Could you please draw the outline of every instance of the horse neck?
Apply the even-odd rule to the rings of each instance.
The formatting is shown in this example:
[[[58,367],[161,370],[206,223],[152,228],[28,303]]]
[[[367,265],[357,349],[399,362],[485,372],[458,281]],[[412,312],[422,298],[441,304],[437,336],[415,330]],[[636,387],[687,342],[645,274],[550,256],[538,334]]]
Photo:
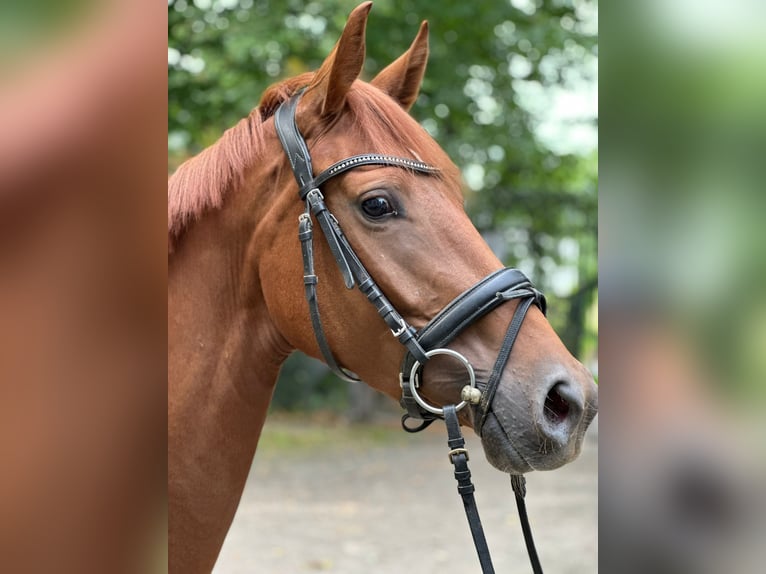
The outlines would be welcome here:
[[[211,569],[231,521],[245,483],[273,391],[279,368],[290,348],[274,327],[263,299],[257,279],[257,265],[250,253],[255,226],[262,215],[245,193],[231,193],[221,209],[210,211],[186,231],[168,262],[168,467],[170,517],[169,529],[170,559],[176,571],[207,571]],[[252,182],[265,174],[254,174]]]
[[[233,176],[219,208],[210,208],[198,215],[176,244],[168,262],[169,284],[169,309],[180,330],[188,333],[178,341],[189,345],[194,351],[217,362],[225,342],[229,346],[237,341],[246,353],[239,359],[257,365],[257,372],[241,373],[248,382],[240,390],[245,394],[255,385],[273,386],[279,367],[292,349],[278,332],[265,304],[259,276],[259,268],[270,243],[271,230],[278,229],[290,208],[296,205],[295,197],[281,192],[292,180],[290,173],[283,173],[284,157],[275,133],[261,142],[257,158],[248,166],[239,166],[243,171],[240,176]],[[243,377],[229,373],[237,382]],[[195,340],[190,339],[189,332],[194,332]],[[226,354],[233,350],[227,346]],[[170,325],[172,331],[177,325]]]
[[[221,233],[220,219],[226,215],[222,212],[208,215],[189,230],[177,252],[172,255],[168,268],[168,393],[170,423],[180,421],[196,428],[208,422],[224,428],[232,435],[238,433],[239,417],[248,442],[258,438],[274,388],[280,366],[289,351],[274,329],[257,285],[243,286],[246,280],[242,251],[248,242]]]
[[[219,385],[232,388],[248,405],[259,406],[267,393],[269,398],[281,364],[291,350],[274,327],[257,281],[257,258],[250,253],[251,238],[258,221],[258,214],[243,208],[234,198],[220,209],[208,213],[188,230],[168,262],[169,355],[173,379],[191,384],[193,380],[199,380],[209,387]],[[238,213],[248,213],[251,217],[235,218]],[[241,222],[250,219],[250,226]]]

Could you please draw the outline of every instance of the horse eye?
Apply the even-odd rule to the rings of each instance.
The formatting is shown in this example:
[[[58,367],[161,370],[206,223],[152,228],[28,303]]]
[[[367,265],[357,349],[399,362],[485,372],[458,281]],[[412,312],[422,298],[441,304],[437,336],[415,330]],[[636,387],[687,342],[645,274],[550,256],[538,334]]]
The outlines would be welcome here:
[[[377,196],[364,200],[361,205],[364,212],[368,217],[375,219],[381,218],[387,215],[396,214],[395,210],[387,198],[380,196]]]

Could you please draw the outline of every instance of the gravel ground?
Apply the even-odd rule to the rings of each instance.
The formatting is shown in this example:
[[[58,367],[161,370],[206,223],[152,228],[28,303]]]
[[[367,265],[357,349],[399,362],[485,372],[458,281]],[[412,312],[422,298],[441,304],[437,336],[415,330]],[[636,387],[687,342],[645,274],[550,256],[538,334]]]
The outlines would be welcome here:
[[[333,572],[338,574],[465,573],[480,571],[447,454],[445,429],[438,423],[419,435],[408,435],[391,425],[371,427],[346,427],[334,430],[312,424],[268,420],[237,514],[214,570],[216,574]],[[589,574],[597,571],[597,428],[591,428],[579,460],[557,471],[527,475],[527,505],[542,565],[548,574]],[[497,573],[526,573],[530,570],[508,477],[491,468],[484,458],[479,441],[469,429],[467,439],[478,506]]]

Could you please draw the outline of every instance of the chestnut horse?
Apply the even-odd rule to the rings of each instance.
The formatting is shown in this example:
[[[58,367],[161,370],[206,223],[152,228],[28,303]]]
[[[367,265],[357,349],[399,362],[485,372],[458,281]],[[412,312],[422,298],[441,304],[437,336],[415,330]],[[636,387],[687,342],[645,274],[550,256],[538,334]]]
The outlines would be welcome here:
[[[266,91],[256,109],[207,149],[181,166],[169,181],[168,394],[169,561],[171,572],[210,572],[237,508],[282,362],[294,349],[321,358],[304,293],[302,253],[295,229],[304,205],[275,127],[275,113],[285,102],[296,102],[295,125],[306,142],[316,173],[355,153],[388,154],[439,169],[420,170],[394,165],[366,165],[343,173],[321,186],[326,200],[359,259],[390,302],[408,324],[421,329],[454,298],[503,266],[465,215],[458,168],[407,112],[417,98],[428,55],[426,22],[409,49],[368,83],[358,79],[365,58],[364,37],[370,2],[353,10],[338,44],[319,70],[277,83]],[[559,467],[578,456],[585,429],[596,414],[596,389],[592,376],[566,349],[534,304],[521,327],[509,368],[503,371],[485,424],[477,428],[476,406],[461,410],[460,422],[480,434],[487,458],[497,469],[514,474]],[[328,243],[314,243],[316,286],[326,338],[335,361],[376,389],[398,400],[402,396],[398,370],[406,351],[360,291],[347,289]],[[489,377],[518,301],[512,299],[473,323],[450,343],[450,348],[470,359],[480,389]],[[465,381],[465,368],[449,357],[435,357],[423,374],[419,393],[432,405],[456,404]]]

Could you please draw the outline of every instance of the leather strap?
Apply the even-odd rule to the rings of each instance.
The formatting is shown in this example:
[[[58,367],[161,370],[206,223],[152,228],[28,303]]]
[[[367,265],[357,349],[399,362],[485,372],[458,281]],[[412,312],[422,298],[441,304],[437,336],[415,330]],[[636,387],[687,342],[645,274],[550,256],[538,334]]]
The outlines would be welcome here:
[[[449,458],[454,467],[454,473],[457,484],[457,489],[462,499],[466,515],[483,574],[494,574],[494,569],[478,511],[474,495],[475,488],[471,480],[471,473],[468,467],[468,453],[465,447],[465,441],[461,432],[456,410],[454,405],[448,405],[443,407],[448,436],[448,445],[450,449]]]
[[[274,117],[275,128],[283,148],[291,165],[292,171],[300,189],[310,184],[313,179],[313,172],[310,154],[305,141],[298,130],[295,119],[297,106],[303,91],[302,89],[294,96],[279,106],[276,111]],[[303,194],[302,199],[306,196]]]
[[[304,272],[304,284],[305,296],[309,306],[310,316],[316,340],[323,358],[330,369],[340,378],[348,382],[361,382],[358,376],[339,365],[335,359],[328,342],[323,328],[318,303],[316,286],[319,280],[314,271],[313,254],[313,227],[309,212],[302,214],[299,220],[299,239],[301,243]]]
[[[530,297],[519,302],[505,336],[496,360],[479,404],[477,408],[479,415],[479,422],[476,428],[476,432],[481,436],[482,429],[487,417],[503,371],[510,357],[511,351],[518,335],[525,317],[534,300]]]
[[[306,197],[308,209],[316,218],[322,230],[331,252],[335,259],[342,276],[347,289],[352,289],[354,286],[354,279],[346,254],[340,243],[340,229],[334,217],[329,211],[324,201],[324,198],[318,188],[314,188],[308,193]]]
[[[471,480],[471,475],[468,465],[469,458],[464,439],[461,432],[456,409],[454,405],[443,406],[444,418],[448,434],[449,458],[454,467],[454,474],[458,485],[457,490],[461,497],[469,526],[483,574],[494,574],[494,569],[478,511],[474,494],[475,488]],[[525,504],[526,482],[523,475],[511,475],[511,483],[515,498],[523,535],[533,574],[544,574],[537,554]]]
[[[504,268],[489,275],[461,294],[440,311],[418,334],[418,339],[423,347],[429,350],[445,346],[467,327],[505,302],[511,299],[529,296],[540,302],[541,308],[544,304],[544,296],[534,288],[528,278],[518,269]]]
[[[335,163],[323,171],[313,179],[313,186],[319,187],[330,179],[345,172],[358,167],[372,165],[379,165],[397,167],[414,170],[414,171],[427,174],[435,174],[440,172],[439,168],[434,167],[418,160],[378,154],[360,154],[345,159]]]
[[[524,475],[511,475],[511,484],[514,492],[518,513],[527,551],[532,569],[534,574],[543,574],[541,564],[536,550],[529,520],[525,503],[526,489],[526,481]]]
[[[395,166],[426,174],[434,174],[439,173],[440,169],[418,160],[373,153],[356,155],[337,162],[314,177],[310,154],[307,145],[296,124],[296,113],[297,107],[304,90],[302,90],[278,107],[274,117],[276,131],[290,164],[299,189],[299,196],[302,201],[314,189],[318,189],[330,179],[354,168],[371,165]]]

